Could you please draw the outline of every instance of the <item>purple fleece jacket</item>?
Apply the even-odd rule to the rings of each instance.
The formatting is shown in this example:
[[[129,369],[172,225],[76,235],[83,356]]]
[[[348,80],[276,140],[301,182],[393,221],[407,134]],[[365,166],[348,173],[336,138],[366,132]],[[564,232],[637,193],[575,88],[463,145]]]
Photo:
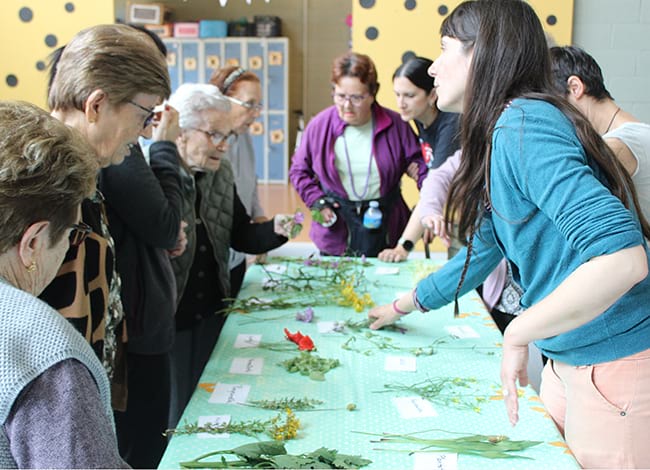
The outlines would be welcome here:
[[[308,208],[312,207],[316,201],[325,196],[326,191],[330,191],[344,198],[349,199],[340,179],[335,163],[334,145],[337,138],[342,135],[347,124],[339,117],[335,105],[322,111],[311,120],[304,131],[300,145],[293,157],[289,175],[291,182]],[[381,182],[380,189],[381,196],[386,195],[398,185],[409,164],[415,162],[418,166],[418,189],[426,175],[427,169],[423,159],[417,137],[409,125],[402,120],[398,114],[376,103],[371,107],[375,124],[373,148]],[[311,239],[321,251],[336,255],[343,254],[347,246],[348,232],[345,224],[340,218],[332,227],[326,228],[312,221],[310,232]],[[389,246],[394,246],[406,225],[410,212],[401,195],[397,202],[384,217],[388,217]]]

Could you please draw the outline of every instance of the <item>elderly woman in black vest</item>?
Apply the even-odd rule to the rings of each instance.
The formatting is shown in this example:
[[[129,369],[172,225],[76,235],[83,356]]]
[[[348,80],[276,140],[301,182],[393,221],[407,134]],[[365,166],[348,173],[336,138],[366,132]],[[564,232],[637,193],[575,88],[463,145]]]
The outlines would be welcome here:
[[[196,385],[215,344],[224,321],[224,316],[216,313],[227,305],[225,299],[230,298],[229,262],[229,248],[252,254],[264,253],[285,243],[292,227],[292,217],[284,215],[275,217],[267,222],[255,224],[251,220],[237,194],[231,164],[224,156],[232,135],[232,126],[229,116],[230,104],[214,85],[184,84],[171,96],[169,104],[179,111],[180,134],[176,141],[181,158],[181,173],[183,197],[183,218],[188,224],[187,232],[188,244],[184,253],[172,260],[177,282],[179,303],[176,315],[176,340],[172,353],[172,402],[170,414],[170,426],[175,426]]]

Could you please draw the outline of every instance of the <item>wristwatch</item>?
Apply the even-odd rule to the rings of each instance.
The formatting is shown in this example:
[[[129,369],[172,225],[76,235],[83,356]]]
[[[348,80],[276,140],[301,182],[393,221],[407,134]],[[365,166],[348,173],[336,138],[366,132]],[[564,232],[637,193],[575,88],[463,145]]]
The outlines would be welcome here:
[[[411,252],[412,251],[414,247],[414,243],[410,240],[404,238],[400,238],[398,242],[398,244],[402,246],[407,252]]]

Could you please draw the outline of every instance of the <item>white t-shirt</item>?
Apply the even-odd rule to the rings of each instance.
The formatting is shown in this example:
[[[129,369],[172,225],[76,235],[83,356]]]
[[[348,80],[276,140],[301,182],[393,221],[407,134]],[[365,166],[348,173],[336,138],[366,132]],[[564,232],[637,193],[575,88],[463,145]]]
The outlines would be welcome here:
[[[650,125],[639,122],[627,122],[615,129],[603,135],[603,139],[614,138],[618,139],[628,147],[637,161],[637,168],[632,177],[637,193],[642,211],[646,219],[650,221]]]

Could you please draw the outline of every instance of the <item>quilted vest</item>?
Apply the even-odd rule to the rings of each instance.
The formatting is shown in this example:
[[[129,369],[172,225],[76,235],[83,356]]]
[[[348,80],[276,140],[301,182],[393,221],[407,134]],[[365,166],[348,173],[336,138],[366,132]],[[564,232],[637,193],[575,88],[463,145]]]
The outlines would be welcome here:
[[[201,201],[199,209],[199,216],[206,229],[219,271],[218,275],[222,291],[226,297],[230,295],[230,272],[228,266],[235,192],[234,176],[230,162],[222,158],[220,167],[218,171],[204,174],[198,181],[198,189],[201,195]],[[196,225],[197,215],[195,209],[195,205],[197,190],[197,180],[184,165],[181,170],[183,197],[183,220],[188,223],[187,234],[188,242],[186,250],[182,255],[172,259],[172,265],[176,277],[178,293],[177,300],[181,299],[186,286],[196,250]]]
[[[101,400],[97,405],[101,407],[113,423],[109,382],[105,370],[90,346],[77,330],[62,316],[44,302],[0,279],[0,359],[0,424],[5,424],[15,400],[27,385],[50,367],[66,359],[76,359],[87,367],[98,387]],[[0,431],[0,468],[17,468],[16,463],[11,455],[9,442],[4,432]]]

